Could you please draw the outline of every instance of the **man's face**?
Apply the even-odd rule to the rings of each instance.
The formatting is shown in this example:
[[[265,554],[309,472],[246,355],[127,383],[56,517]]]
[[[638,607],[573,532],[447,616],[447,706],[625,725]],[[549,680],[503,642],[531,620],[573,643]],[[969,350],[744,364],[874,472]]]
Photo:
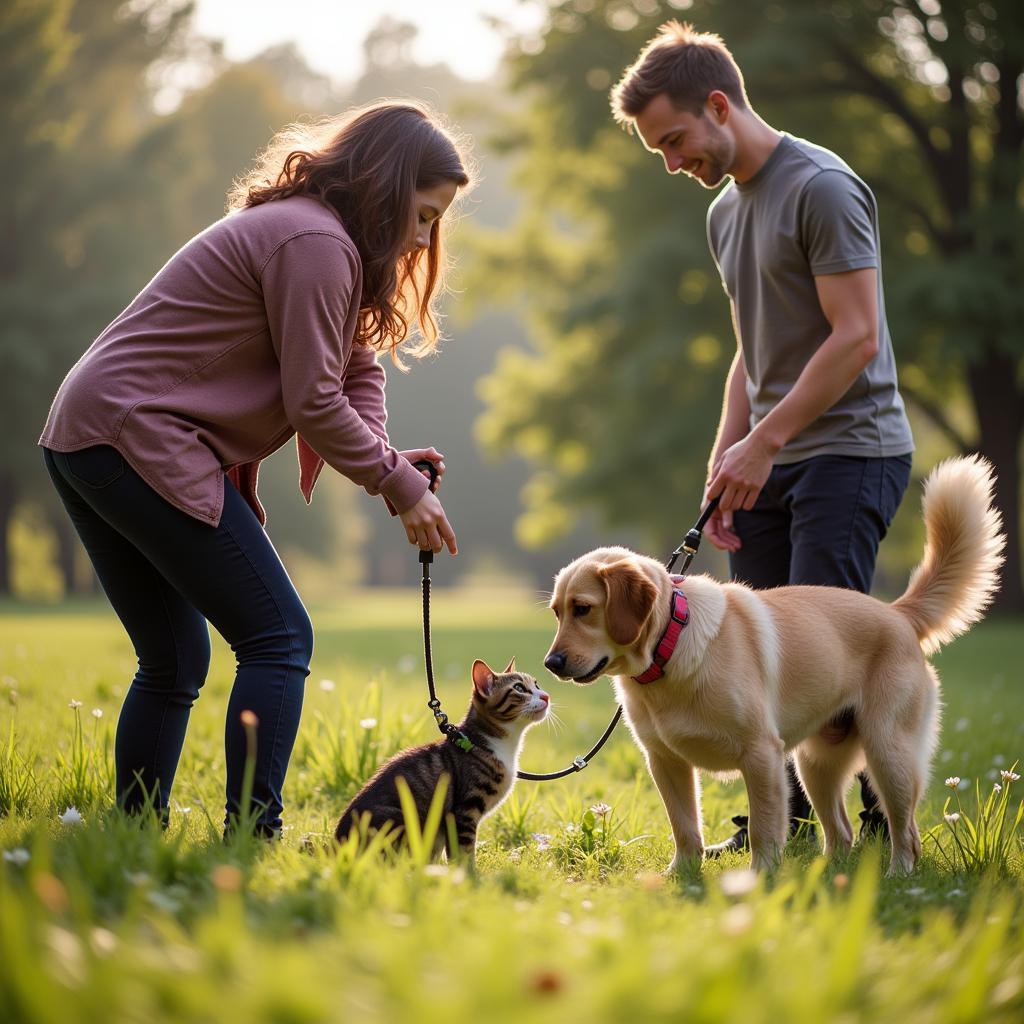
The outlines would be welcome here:
[[[735,163],[736,149],[731,133],[719,122],[723,120],[722,111],[716,106],[712,97],[705,105],[702,116],[676,109],[666,94],[658,94],[635,119],[636,127],[647,149],[662,154],[668,173],[684,172],[710,190],[717,187]],[[725,115],[729,112],[726,104]]]

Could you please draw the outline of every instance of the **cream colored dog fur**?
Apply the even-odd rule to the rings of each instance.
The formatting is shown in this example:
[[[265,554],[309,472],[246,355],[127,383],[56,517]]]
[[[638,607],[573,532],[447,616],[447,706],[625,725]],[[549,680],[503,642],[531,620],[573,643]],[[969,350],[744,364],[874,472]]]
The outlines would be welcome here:
[[[551,604],[560,624],[547,658],[561,678],[588,684],[603,674],[614,675],[614,688],[667,810],[676,846],[671,868],[703,854],[698,768],[743,776],[749,796],[749,836],[754,868],[768,868],[779,858],[788,830],[785,758],[793,751],[800,778],[823,829],[826,855],[850,848],[853,835],[843,802],[854,773],[866,767],[887,816],[892,840],[891,874],[912,871],[921,851],[914,811],[926,785],[939,726],[938,677],[925,656],[978,621],[997,588],[1004,541],[992,499],[994,481],[990,466],[980,457],[952,459],[936,467],[925,484],[923,511],[927,536],[924,558],[911,577],[906,592],[892,604],[840,588],[792,586],[763,591],[702,576],[688,577],[682,585],[689,603],[689,620],[660,680],[640,685],[631,678],[644,672],[668,621],[672,582],[661,563],[620,547],[599,548],[559,571]]]

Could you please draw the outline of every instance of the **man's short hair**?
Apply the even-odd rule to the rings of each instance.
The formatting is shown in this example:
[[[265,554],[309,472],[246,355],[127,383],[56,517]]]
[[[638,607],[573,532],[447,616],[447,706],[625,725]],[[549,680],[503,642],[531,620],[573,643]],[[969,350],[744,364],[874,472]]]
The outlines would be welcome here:
[[[748,103],[742,74],[729,50],[718,34],[697,32],[690,24],[672,20],[660,26],[658,35],[651,39],[611,91],[612,112],[617,122],[631,129],[636,118],[657,95],[666,94],[676,108],[700,116],[708,96],[714,91],[721,91],[739,108],[748,108]]]

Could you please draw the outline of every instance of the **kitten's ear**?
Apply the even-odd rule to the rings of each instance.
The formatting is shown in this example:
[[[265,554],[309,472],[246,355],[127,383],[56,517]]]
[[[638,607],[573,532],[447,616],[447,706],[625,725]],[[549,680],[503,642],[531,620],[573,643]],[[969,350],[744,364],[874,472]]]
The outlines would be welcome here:
[[[515,657],[513,657],[506,668],[504,670],[504,675],[515,671]]]
[[[484,661],[477,659],[474,663],[472,669],[472,679],[475,690],[480,696],[484,698],[488,697],[494,682],[495,675],[488,665]]]

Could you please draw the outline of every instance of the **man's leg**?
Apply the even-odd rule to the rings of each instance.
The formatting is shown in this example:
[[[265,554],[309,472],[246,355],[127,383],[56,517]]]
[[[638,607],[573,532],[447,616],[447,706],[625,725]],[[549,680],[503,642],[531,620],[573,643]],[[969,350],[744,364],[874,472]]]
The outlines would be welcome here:
[[[868,593],[873,579],[879,545],[886,533],[909,483],[911,456],[887,458],[861,458],[841,456],[821,456],[800,464],[804,468],[793,486],[792,571],[791,583],[842,587]],[[887,832],[885,819],[865,772],[859,778],[864,809],[861,815],[862,833]]]

